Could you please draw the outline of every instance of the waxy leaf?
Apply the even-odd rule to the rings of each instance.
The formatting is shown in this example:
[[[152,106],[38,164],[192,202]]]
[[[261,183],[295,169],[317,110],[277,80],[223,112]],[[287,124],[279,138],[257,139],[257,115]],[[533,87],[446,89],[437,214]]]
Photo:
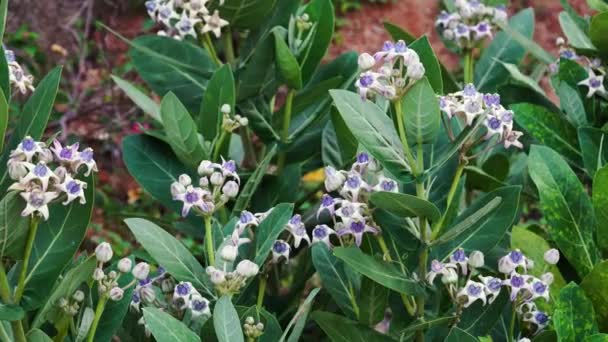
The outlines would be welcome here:
[[[596,172],[600,170],[608,161],[608,133],[599,129],[591,127],[582,127],[578,129],[578,136],[582,154],[583,162],[588,175],[593,178]]]
[[[570,121],[575,127],[579,127],[588,125],[588,122],[583,102],[580,96],[578,91],[565,82],[561,82],[558,87],[557,91],[560,101],[560,105],[562,109],[567,115]]]
[[[225,0],[221,6],[217,6],[220,12],[220,17],[226,20],[230,23],[230,27],[245,29],[253,29],[265,21],[260,19],[268,16],[274,7],[277,0]],[[225,31],[221,34],[227,34]]]
[[[427,201],[411,195],[399,193],[385,192],[373,192],[370,198],[370,201],[374,206],[385,210],[400,217],[424,217],[434,222],[438,221],[441,216],[439,209],[433,204]]]
[[[292,215],[294,206],[292,204],[282,203],[275,206],[270,213],[259,225],[256,229],[255,254],[254,262],[260,266],[262,266],[266,260],[271,250],[274,243],[278,238],[280,234],[284,231],[285,227]]]
[[[11,102],[10,101],[11,95],[10,77],[10,73],[8,64],[8,60],[5,58],[0,60],[0,88],[7,103]],[[5,51],[4,47],[0,46],[0,56],[5,55]],[[7,1],[2,1],[5,7]]]
[[[358,284],[352,284],[351,279],[347,274],[346,267],[348,267],[343,261],[334,256],[324,243],[317,243],[312,246],[311,258],[316,270],[320,277],[323,285],[323,288],[327,290],[336,303],[346,316],[356,319],[359,315],[359,308],[357,304],[355,289],[359,287]]]
[[[148,306],[143,309],[143,316],[146,322],[146,326],[157,341],[170,342],[200,342],[201,340],[198,336],[183,323],[172,316],[168,313],[164,312],[159,309]]]
[[[269,150],[264,158],[257,167],[255,171],[251,175],[245,184],[240,191],[240,192],[232,211],[233,215],[240,215],[241,212],[247,208],[250,202],[252,197],[257,190],[262,180],[266,173],[268,168],[271,161],[274,157],[277,149],[275,145]]]
[[[608,328],[608,291],[606,291],[606,284],[608,284],[608,261],[602,261],[596,265],[592,271],[586,276],[580,284],[581,287],[591,302],[597,315],[597,321],[601,331],[606,331]]]
[[[342,316],[336,315],[332,313],[320,311],[314,311],[311,316],[312,318],[321,328],[333,342],[366,342],[370,341],[379,342],[384,342],[395,341],[390,337],[380,333],[366,326],[355,321],[350,320]]]
[[[598,328],[595,320],[592,302],[586,297],[584,292],[579,286],[574,283],[570,283],[561,290],[555,304],[555,308],[552,317],[554,327],[559,341],[578,341],[583,339],[588,336],[598,332]]]
[[[275,58],[280,73],[289,88],[296,90],[302,88],[302,74],[299,63],[285,42],[283,36],[278,31],[274,31],[275,51]]]
[[[603,223],[608,222],[608,166],[605,166],[597,171],[593,180],[593,185],[592,200],[597,222],[602,223],[597,225],[597,230],[596,234],[598,246],[604,251],[608,251],[608,225]]]
[[[233,305],[229,296],[222,296],[216,303],[213,312],[213,322],[216,334],[219,342],[240,342],[244,341],[243,333],[241,329],[241,323],[237,312]]]
[[[235,83],[232,71],[229,64],[225,64],[216,71],[211,78],[204,93],[200,109],[197,123],[198,129],[205,138],[207,140],[211,141],[222,132],[221,128],[223,117],[221,108],[225,103],[230,106],[232,113],[235,111]]]
[[[18,192],[8,192],[0,202],[0,257],[8,256],[18,260],[22,259],[25,245],[29,229],[29,219],[20,215],[25,206],[25,202]]]
[[[444,342],[478,342],[478,339],[474,336],[458,327],[453,327],[450,331],[448,335],[445,339]]]
[[[161,266],[178,281],[188,281],[192,283],[195,288],[202,290],[207,294],[215,297],[211,288],[204,269],[201,265],[182,243],[173,236],[152,222],[139,218],[128,218],[125,222],[137,240],[157,263]]]
[[[19,306],[14,304],[10,304],[0,303],[0,321],[17,321],[23,319],[25,316],[25,311]]]
[[[585,190],[575,174],[559,154],[548,147],[533,145],[531,149],[528,168],[531,177],[539,192],[541,208],[549,226],[549,232],[562,253],[575,268],[578,274],[583,277],[590,272],[599,259],[599,253],[593,238],[596,227],[596,223],[591,202]]]
[[[559,22],[563,32],[566,36],[569,45],[577,49],[591,50],[595,50],[595,47],[587,35],[574,21],[569,13],[565,12],[561,12],[559,15]]]
[[[163,99],[161,105],[161,115],[167,136],[168,141],[176,155],[183,163],[192,167],[196,167],[200,161],[206,157],[202,146],[199,140],[196,124],[186,108],[172,92],[168,92]]]
[[[360,294],[358,299],[358,303],[360,312],[359,317],[360,322],[368,326],[373,326],[384,319],[385,311],[388,305],[388,299],[390,290],[382,285],[365,277],[362,280]]]
[[[443,83],[441,66],[432,48],[427,36],[423,36],[418,39],[407,46],[418,54],[421,63],[423,64],[425,71],[424,75],[435,94],[443,94]]]
[[[589,36],[593,45],[597,47],[599,53],[604,57],[608,56],[608,37],[605,32],[608,32],[608,12],[604,12],[598,14],[593,17],[591,23],[589,32]],[[608,3],[604,3],[603,11],[608,11]],[[596,0],[597,2],[602,0]]]
[[[311,22],[316,24],[314,35],[309,47],[305,59],[300,64],[304,83],[308,83],[315,70],[319,67],[319,65],[326,53],[333,37],[335,20],[334,8],[331,0],[313,0],[308,3],[304,9],[304,13],[308,14]]]
[[[301,304],[296,313],[286,327],[284,332],[279,341],[279,342],[283,342],[287,339],[288,342],[298,342],[303,331],[310,311],[312,307],[312,303],[314,299],[320,290],[320,288],[314,288],[308,295],[304,302]],[[286,337],[289,332],[289,338]]]
[[[4,147],[4,141],[9,119],[9,105],[6,97],[3,92],[0,92],[0,153]],[[0,48],[0,54],[2,51]]]
[[[423,291],[422,287],[415,281],[404,274],[398,269],[389,263],[363,253],[359,248],[353,247],[338,247],[334,249],[334,255],[343,261],[357,272],[399,293],[410,295],[420,295]]]
[[[406,133],[410,145],[420,145],[433,142],[439,132],[441,115],[439,109],[439,102],[427,78],[425,77],[418,81],[407,91],[402,100],[403,116]]]
[[[145,113],[158,122],[162,124],[162,121],[160,113],[160,106],[149,97],[132,84],[125,80],[115,75],[111,75],[112,79],[121,90]]]

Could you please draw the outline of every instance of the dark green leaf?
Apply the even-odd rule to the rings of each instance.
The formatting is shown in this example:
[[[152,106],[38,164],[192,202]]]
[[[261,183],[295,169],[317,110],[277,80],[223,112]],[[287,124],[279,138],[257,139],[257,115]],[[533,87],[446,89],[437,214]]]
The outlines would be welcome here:
[[[530,76],[523,74],[519,67],[511,63],[507,63],[501,62],[502,66],[507,70],[511,77],[516,83],[521,84],[538,93],[543,96],[546,96],[545,92],[540,86],[538,82]]]
[[[598,246],[603,250],[608,250],[608,225],[604,224],[603,223],[608,222],[608,166],[605,166],[597,171],[593,180],[593,185],[592,200],[597,222],[601,222],[602,224],[598,224],[596,234]]]
[[[25,311],[21,307],[14,304],[10,304],[0,303],[0,321],[17,321],[23,319],[25,316]]]
[[[292,89],[298,89],[302,88],[302,72],[299,63],[285,42],[283,37],[278,31],[274,31],[275,51],[275,57],[278,69],[282,77],[288,86]]]
[[[602,261],[596,265],[592,271],[584,278],[580,285],[580,287],[584,290],[586,297],[588,297],[592,304],[596,313],[600,330],[604,331],[608,330],[608,291],[606,291],[606,284],[608,284],[608,261]]]
[[[161,105],[161,115],[168,141],[176,155],[183,163],[192,167],[196,167],[200,161],[205,158],[205,153],[200,143],[196,125],[189,112],[179,100],[173,92],[168,92],[163,99]]]
[[[605,13],[600,13],[594,16],[591,22],[589,33],[590,38],[592,43],[596,46],[600,54],[604,56],[608,56],[608,37],[605,32],[608,32],[608,12],[603,12]],[[604,4],[604,11],[608,11],[608,4]]]
[[[497,26],[499,26],[501,30],[508,34],[510,37],[516,41],[523,47],[532,55],[540,61],[546,64],[550,64],[555,61],[555,57],[546,50],[541,46],[534,41],[531,36],[526,36],[519,31],[513,28],[509,25],[500,22],[496,22]]]
[[[282,203],[274,207],[271,212],[259,225],[256,229],[255,258],[255,263],[262,266],[266,260],[272,248],[272,246],[279,236],[284,230],[286,225],[291,217],[293,212],[293,204]]]
[[[359,321],[368,326],[374,326],[384,319],[385,311],[388,306],[387,300],[388,302],[389,289],[367,278],[365,276],[362,280],[361,289],[358,301],[360,310]]]
[[[277,0],[225,0],[222,5],[218,7],[221,17],[229,22],[231,27],[245,29],[251,29],[255,28],[265,21],[261,18],[266,18],[267,16],[272,10]],[[226,34],[225,32],[221,34]]]
[[[407,92],[402,100],[403,115],[407,138],[411,145],[416,144],[420,145],[433,142],[439,132],[441,115],[439,109],[439,104],[434,92],[426,77],[416,82]]]
[[[333,37],[334,29],[334,8],[331,0],[312,0],[305,7],[304,12],[308,14],[311,22],[316,24],[316,29],[307,54],[305,59],[301,63],[301,70],[304,83],[308,83],[308,81],[318,67],[326,53]]]
[[[240,320],[236,310],[233,305],[229,296],[222,296],[216,303],[213,312],[213,321],[217,337],[219,342],[235,342],[244,341]]]
[[[10,102],[11,92],[9,69],[8,62],[6,58],[0,60],[0,89],[2,92],[7,103]],[[4,47],[0,46],[0,56],[5,55],[5,51]],[[2,1],[5,2],[7,1]]]
[[[593,307],[591,302],[585,295],[582,289],[574,283],[570,283],[561,290],[557,299],[552,317],[554,327],[559,341],[578,341],[583,339],[588,336],[598,332],[598,328],[595,320]]]
[[[427,37],[423,36],[410,44],[409,47],[417,53],[420,59],[420,61],[423,65],[425,70],[425,76],[427,79],[435,94],[443,94],[443,86],[441,66],[435,54]]]
[[[266,173],[268,168],[271,161],[274,157],[276,153],[276,146],[273,146],[270,151],[267,152],[265,157],[260,163],[252,174],[247,181],[247,182],[241,190],[232,211],[233,215],[238,215],[247,208],[253,195],[258,188],[263,178]]]
[[[548,147],[533,145],[531,149],[528,168],[531,177],[539,191],[541,208],[548,224],[551,236],[563,254],[575,268],[580,276],[583,277],[590,272],[599,259],[599,253],[593,238],[596,227],[596,222],[591,201],[577,177],[560,155]]]
[[[424,217],[434,222],[438,221],[441,216],[439,209],[434,205],[427,201],[411,195],[399,193],[383,192],[374,192],[370,198],[370,202],[377,207],[385,210],[400,217]]]
[[[0,242],[1,248],[0,253],[0,257],[7,256],[18,260],[22,259],[26,240],[29,229],[29,219],[20,215],[25,206],[25,202],[18,192],[8,192],[0,202]]]
[[[295,342],[299,341],[304,328],[307,321],[308,315],[312,307],[312,303],[317,294],[321,290],[318,288],[314,288],[308,295],[304,302],[300,306],[298,310],[286,328],[279,342],[284,342],[291,327],[294,326],[287,340],[289,342]]]
[[[198,129],[206,140],[212,141],[217,135],[221,133],[221,128],[223,117],[221,111],[221,107],[225,104],[230,105],[231,110],[235,110],[235,81],[229,64],[225,64],[214,73],[207,86],[207,88],[203,96],[202,103],[199,111],[198,124]]]
[[[3,92],[0,91],[0,153],[4,147],[4,141],[9,119],[9,106],[6,98]],[[2,50],[0,50],[0,53],[2,53]]]
[[[9,0],[1,0],[0,9],[0,41],[3,41],[7,18],[8,10],[8,4]]]
[[[457,327],[453,327],[450,331],[448,335],[445,339],[444,342],[477,342],[478,340],[474,336],[463,330]]]
[[[605,165],[608,160],[608,134],[602,130],[591,127],[582,127],[578,129],[578,136],[584,164],[586,170],[590,177],[594,177],[595,173]]]
[[[587,35],[574,21],[570,15],[566,12],[561,12],[559,15],[559,21],[562,31],[565,35],[568,41],[569,45],[577,49],[591,50],[595,50],[595,46],[591,42],[591,41]]]
[[[364,254],[359,248],[353,247],[346,248],[342,247],[338,247],[334,249],[334,255],[343,261],[356,271],[369,278],[397,292],[409,295],[420,295],[424,291],[417,282],[409,278],[391,264],[368,255]]]
[[[168,313],[162,311],[156,308],[148,306],[143,309],[143,316],[146,322],[146,326],[157,341],[168,342],[191,342],[202,341],[199,337],[183,323],[179,321]]]
[[[458,325],[459,328],[474,336],[484,336],[490,333],[490,332],[500,318],[506,306],[509,302],[509,294],[505,291],[501,291],[498,297],[491,303],[483,306],[481,302],[477,302],[465,310],[464,311]]]
[[[28,342],[52,342],[53,340],[47,335],[42,331],[38,329],[34,329],[28,332],[26,337]]]
[[[386,335],[379,333],[372,329],[354,321],[348,319],[344,317],[327,312],[314,311],[311,316],[315,321],[327,335],[332,342],[368,342],[366,341],[383,342],[394,341],[393,339]]]
[[[570,121],[575,127],[579,127],[588,125],[587,118],[583,102],[580,96],[578,91],[566,83],[562,82],[557,90],[557,93],[560,99],[560,104],[562,109],[567,115]]]
[[[162,121],[160,113],[160,106],[149,97],[132,84],[125,80],[115,75],[110,75],[115,83],[142,111],[158,122],[162,124]]]
[[[275,49],[274,38],[272,34],[269,34],[258,40],[251,57],[247,61],[244,66],[238,70],[237,93],[237,101],[239,102],[260,95],[265,94],[266,87],[270,87],[273,93],[277,86],[276,84],[274,67],[275,65]]]

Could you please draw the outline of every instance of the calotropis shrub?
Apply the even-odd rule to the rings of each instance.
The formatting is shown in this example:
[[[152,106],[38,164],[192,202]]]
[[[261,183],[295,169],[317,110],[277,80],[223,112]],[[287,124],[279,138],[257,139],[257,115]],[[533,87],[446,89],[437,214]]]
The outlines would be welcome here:
[[[107,341],[111,339],[173,341],[293,341],[309,339],[391,341],[403,340],[584,341],[601,340],[606,329],[605,261],[606,241],[602,236],[604,147],[606,42],[601,32],[608,24],[605,13],[583,19],[567,3],[559,19],[567,39],[559,39],[560,60],[533,43],[534,11],[528,8],[508,18],[506,9],[495,2],[447,1],[436,26],[449,48],[463,56],[463,83],[456,80],[437,59],[426,37],[415,38],[392,23],[384,23],[392,38],[374,53],[348,54],[321,63],[334,33],[332,1],[261,0],[187,1],[150,0],[144,5],[159,32],[129,41],[131,62],[146,85],[162,99],[160,105],[134,84],[115,76],[115,83],[151,118],[152,129],[123,139],[123,158],[130,172],[143,188],[167,208],[162,219],[146,216],[125,219],[126,225],[142,248],[130,256],[116,257],[111,244],[102,241],[89,258],[84,251],[74,257],[86,232],[93,205],[93,173],[98,169],[91,149],[42,138],[59,83],[59,68],[34,85],[8,52],[2,72],[1,94],[32,92],[15,119],[2,155],[0,184],[4,192],[0,207],[1,266],[0,273],[0,340],[42,340]],[[536,80],[547,72],[562,107],[550,102]],[[202,243],[204,253],[195,256],[179,239],[186,236]],[[0,98],[0,123],[9,122],[8,95]],[[301,181],[317,173],[324,169],[324,179],[311,187]]]

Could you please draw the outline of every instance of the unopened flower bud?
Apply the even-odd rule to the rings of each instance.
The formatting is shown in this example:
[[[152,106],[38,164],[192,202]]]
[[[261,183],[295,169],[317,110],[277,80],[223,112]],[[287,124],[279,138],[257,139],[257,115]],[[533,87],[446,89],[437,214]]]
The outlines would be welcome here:
[[[182,184],[178,182],[173,182],[171,185],[171,193],[173,197],[175,197],[186,192],[186,187]]]
[[[218,285],[224,283],[226,280],[226,275],[223,271],[215,269],[210,273],[208,272],[210,279],[213,284]]]
[[[565,41],[563,37],[557,37],[555,43],[557,46],[561,46],[565,44]]]
[[[221,107],[221,113],[227,115],[231,113],[231,106],[228,104],[223,104]]]
[[[485,263],[484,260],[484,255],[482,252],[478,251],[474,251],[470,253],[468,262],[470,266],[474,267],[475,268],[483,267]]]
[[[84,300],[84,296],[85,296],[83,292],[79,290],[78,290],[73,294],[72,298],[77,302],[82,302]]]
[[[117,272],[113,270],[108,273],[108,277],[111,279],[116,279],[117,277]]]
[[[162,292],[166,293],[170,293],[173,292],[175,285],[175,281],[171,278],[166,278],[161,281],[161,288]]]
[[[149,287],[145,286],[147,287],[142,287],[140,290],[140,295],[142,300],[147,303],[151,303],[155,300],[156,294],[153,288],[151,287]]]
[[[114,301],[119,301],[123,298],[124,292],[122,288],[118,287],[114,287],[110,290],[109,295],[110,299],[111,299]]]
[[[213,173],[214,170],[212,161],[207,160],[203,160],[199,165],[197,171],[200,176],[207,176]]]
[[[96,257],[99,262],[104,263],[105,263],[111,260],[113,255],[113,252],[110,244],[106,242],[103,242],[96,247],[95,252]]]
[[[122,273],[128,273],[131,271],[132,267],[132,263],[131,259],[127,258],[122,258],[118,263],[118,270]]]
[[[443,284],[445,284],[456,283],[458,280],[458,275],[454,269],[450,268],[446,271],[448,272],[442,276],[441,280]]]
[[[222,188],[222,190],[223,194],[224,194],[230,198],[233,198],[237,196],[239,189],[239,185],[234,181],[227,181]]]
[[[209,184],[209,179],[206,177],[201,177],[199,180],[199,186],[202,188],[208,188]]]
[[[69,303],[68,300],[62,297],[61,297],[58,302],[59,303],[57,303],[60,308],[65,308],[67,307]]]
[[[549,272],[546,272],[548,273],[544,273],[541,277],[541,280],[547,284],[550,285],[552,284],[554,280],[554,276],[553,273]]]
[[[181,174],[178,179],[178,182],[184,186],[188,186],[192,184],[192,181],[190,176],[186,174]]]
[[[419,62],[420,63],[415,63],[407,67],[407,76],[410,78],[414,80],[418,80],[422,78],[424,76],[425,70],[424,66]]]
[[[558,250],[554,248],[547,250],[544,254],[544,260],[549,264],[554,265],[558,263],[560,258],[560,254]]]
[[[325,169],[325,185],[326,189],[330,192],[334,191],[338,189],[343,185],[346,178],[342,173],[338,171],[334,168],[328,165]]]
[[[253,317],[252,316],[248,316],[245,321],[247,324],[252,325],[256,322],[255,321]]]
[[[236,270],[236,272],[240,275],[244,277],[249,278],[254,276],[258,274],[259,270],[259,266],[256,264],[248,260],[243,260],[237,265]]]
[[[360,68],[361,69],[365,71],[370,69],[373,68],[376,62],[374,58],[374,57],[367,53],[362,53],[358,58],[358,64]]]
[[[261,333],[264,329],[264,324],[260,322],[259,321],[256,325],[256,329]]]
[[[147,263],[143,262],[139,262],[141,263],[136,264],[132,271],[132,273],[135,278],[139,280],[143,280],[147,278],[150,271],[150,267]]]
[[[104,271],[100,268],[96,268],[93,273],[93,279],[97,281],[98,281],[102,280],[105,276],[105,275]]]
[[[210,182],[215,186],[219,186],[223,184],[224,180],[224,176],[219,172],[213,172],[210,177]]]
[[[220,255],[221,253],[221,258],[226,261],[231,262],[235,260],[238,255],[238,248],[235,246],[231,245],[227,245],[222,248]]]

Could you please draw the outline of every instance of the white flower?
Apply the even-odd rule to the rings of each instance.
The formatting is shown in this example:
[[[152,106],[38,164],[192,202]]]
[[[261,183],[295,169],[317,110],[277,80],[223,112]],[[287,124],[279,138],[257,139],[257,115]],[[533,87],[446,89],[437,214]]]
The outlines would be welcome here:
[[[230,23],[224,19],[220,18],[218,10],[214,10],[213,15],[205,15],[204,18],[205,23],[202,29],[202,33],[212,32],[218,39],[221,35],[221,31],[222,27],[226,26]]]
[[[518,294],[522,292],[528,291],[527,276],[518,274],[516,271],[510,274],[510,278],[503,281],[503,284],[511,288],[511,301],[516,301]]]
[[[46,148],[45,143],[35,141],[31,136],[26,136],[19,144],[16,149],[11,152],[10,156],[11,158],[15,157],[24,156],[26,161],[31,162],[34,155],[38,153],[42,153]]]
[[[433,260],[431,263],[431,270],[427,273],[426,280],[431,284],[433,283],[435,278],[439,275],[441,275],[446,276],[451,268],[453,270],[457,267],[453,264],[449,263],[445,264],[441,262],[438,260]],[[456,274],[456,282],[458,277]]]
[[[192,314],[192,318],[195,319],[201,316],[208,316],[211,314],[209,306],[209,301],[205,298],[198,294],[193,294],[190,301],[189,306]]]
[[[507,132],[503,138],[504,148],[509,148],[510,146],[514,146],[521,149],[523,148],[523,144],[518,140],[523,134],[523,133],[519,131],[512,130],[508,132]]]
[[[171,20],[173,19],[177,19],[180,17],[174,9],[173,2],[174,1],[170,0],[163,4],[159,6],[158,6],[156,14],[156,19],[164,24],[165,26],[170,27],[171,25]]]
[[[358,56],[358,64],[360,69],[364,70],[368,70],[372,68],[373,68],[376,63],[376,61],[373,56],[367,53],[364,53]]]
[[[310,239],[307,233],[306,228],[304,224],[301,220],[301,217],[298,213],[291,218],[286,226],[287,228],[294,238],[294,245],[297,249],[303,239],[310,245]]]
[[[131,271],[132,267],[132,263],[131,259],[127,258],[122,258],[118,263],[118,270],[123,273],[128,273]]]
[[[59,179],[51,169],[47,166],[45,162],[41,161],[35,165],[30,163],[25,163],[24,166],[30,171],[21,179],[20,183],[24,185],[33,181],[36,181],[40,183],[43,191],[48,189],[49,181],[52,179],[58,181]]]
[[[207,7],[206,9],[206,4],[209,0],[189,0],[188,2],[182,5],[184,9],[188,11],[190,16],[193,17],[197,17],[201,15],[205,15],[209,13]],[[221,0],[220,2],[220,6],[223,5]]]
[[[220,285],[226,281],[226,274],[224,271],[217,269],[213,266],[209,266],[208,268],[207,266],[206,272],[209,276],[212,283],[216,285]]]
[[[379,230],[367,224],[365,220],[356,218],[347,222],[346,221],[346,226],[336,232],[338,236],[350,235],[354,235],[356,245],[360,247],[364,233],[369,232],[374,234],[378,234]]]
[[[486,298],[485,287],[483,283],[476,282],[471,280],[468,280],[464,287],[458,292],[457,297],[460,298],[464,298],[465,300],[463,305],[465,308],[470,306],[474,302],[477,300],[481,300],[485,306],[486,302]]]
[[[93,276],[92,276],[94,280],[98,281],[102,280],[105,276],[104,270],[100,268],[96,268],[93,273]]]
[[[253,277],[257,275],[259,271],[259,266],[249,260],[243,260],[237,264],[236,270],[237,274],[238,274],[246,278],[248,278]]]
[[[335,213],[335,205],[341,203],[341,199],[335,199],[328,194],[322,194],[320,205],[317,211],[317,218],[319,218],[320,214],[324,212],[324,211],[328,211],[329,215],[333,217]]]
[[[450,256],[450,263],[460,266],[462,273],[466,275],[468,272],[468,263],[469,259],[466,255],[465,251],[461,248],[456,249]]]
[[[325,169],[325,179],[324,183],[327,191],[332,192],[340,188],[343,184],[346,178],[342,171],[338,171],[334,168],[328,165]]]
[[[78,197],[80,204],[85,204],[86,202],[84,190],[87,186],[87,183],[79,180],[74,179],[68,174],[66,174],[63,182],[58,185],[58,189],[65,193],[67,195],[67,199],[62,204],[66,205],[77,199]]]
[[[113,287],[109,292],[109,297],[114,301],[119,301],[123,298],[124,292],[124,291],[122,288],[118,287]]]
[[[94,153],[92,148],[87,148],[82,151],[78,153],[79,165],[75,168],[77,168],[81,165],[85,165],[86,169],[85,176],[89,176],[91,172],[98,172],[98,170],[96,162],[94,159]]]
[[[606,90],[603,84],[604,80],[604,75],[596,75],[590,68],[588,73],[588,78],[585,79],[579,82],[578,85],[583,85],[588,87],[588,91],[587,96],[589,98],[595,95],[596,93],[602,96],[606,96]]]
[[[554,280],[554,276],[553,273],[549,272],[547,272],[542,275],[541,276],[541,280],[547,284],[551,285],[552,284]]]
[[[234,181],[227,181],[222,188],[222,193],[229,197],[230,198],[235,198],[237,195],[239,191],[239,185]]]
[[[547,250],[544,254],[544,259],[548,264],[553,265],[557,264],[559,262],[560,254],[558,250],[554,248]]]
[[[280,261],[282,257],[285,258],[286,262],[290,261],[289,260],[291,246],[283,240],[276,240],[273,245],[272,248],[272,260],[274,263],[278,263]]]
[[[183,11],[181,17],[178,22],[175,23],[175,27],[182,38],[183,38],[189,35],[195,38],[197,37],[197,35],[194,28],[197,23],[201,22],[201,20],[197,18],[188,16],[185,11]]]
[[[505,274],[509,274],[516,270],[518,267],[522,267],[525,270],[527,270],[529,263],[527,258],[523,255],[519,249],[515,249],[505,256],[499,259],[499,271]]]
[[[503,283],[499,278],[491,277],[492,276],[484,277],[480,276],[479,278],[482,282],[484,284],[485,288],[486,295],[490,304],[496,299],[500,293]]]
[[[150,271],[150,265],[144,262],[139,262],[141,263],[136,264],[134,268],[132,269],[132,273],[135,278],[139,280],[143,280],[147,278]]]
[[[484,261],[484,255],[482,252],[478,251],[474,251],[470,253],[468,263],[471,267],[475,268],[479,268],[484,266],[485,262]]]
[[[178,183],[185,187],[186,187],[192,184],[192,180],[190,176],[186,174],[181,174],[178,178]]]
[[[58,161],[70,164],[74,162],[79,162],[79,151],[78,153],[79,144],[77,143],[70,145],[63,146],[58,140],[54,140],[51,149],[55,155]]]
[[[335,231],[326,225],[322,224],[324,225],[318,225],[313,229],[312,234],[312,243],[322,242],[322,243],[326,244],[328,248],[329,248],[333,247],[330,241],[330,235],[332,234],[336,235]]]
[[[226,261],[231,262],[235,260],[238,255],[238,248],[239,247],[228,244],[223,247],[220,253],[221,258]]]
[[[113,256],[113,252],[112,248],[110,244],[106,242],[103,242],[97,246],[95,250],[96,259],[101,263],[105,263],[111,260]]]
[[[53,200],[58,197],[58,193],[54,192],[47,192],[35,189],[29,192],[22,192],[20,195],[24,198],[26,202],[26,206],[20,215],[25,216],[32,215],[36,213],[40,214],[44,220],[48,220],[49,213],[48,204]]]
[[[531,282],[530,282],[529,286],[529,290],[532,294],[532,298],[529,300],[533,300],[540,297],[544,298],[547,301],[549,301],[549,284],[545,283],[543,280],[532,277],[530,277]]]
[[[192,207],[198,208],[205,213],[211,212],[214,210],[209,206],[213,206],[212,202],[207,202],[203,199],[211,193],[198,187],[194,187],[190,185],[191,186],[186,187],[186,191],[182,193],[176,193],[173,198],[183,202],[182,215],[184,218],[188,215]]]
[[[344,197],[349,199],[352,201],[357,201],[361,193],[365,192],[369,192],[370,186],[364,181],[359,173],[352,171],[347,173],[346,179],[340,193]]]
[[[219,165],[211,162],[212,161],[207,160],[203,160],[199,165],[197,171],[200,176],[208,176],[212,174],[213,172],[215,167],[219,167]]]
[[[397,182],[389,178],[382,176],[380,176],[378,180],[378,184],[374,187],[374,191],[396,192],[398,192],[399,191]]]
[[[414,80],[418,80],[424,77],[425,71],[425,69],[422,63],[418,62],[411,65],[407,67],[407,76],[412,79]]]
[[[452,268],[448,268],[445,273],[445,274],[442,275],[441,280],[443,284],[455,284],[457,283],[459,278],[457,272]]]
[[[12,158],[8,160],[7,165],[9,175],[12,179],[17,180],[21,180],[28,172],[26,165],[28,163],[17,159]]]

